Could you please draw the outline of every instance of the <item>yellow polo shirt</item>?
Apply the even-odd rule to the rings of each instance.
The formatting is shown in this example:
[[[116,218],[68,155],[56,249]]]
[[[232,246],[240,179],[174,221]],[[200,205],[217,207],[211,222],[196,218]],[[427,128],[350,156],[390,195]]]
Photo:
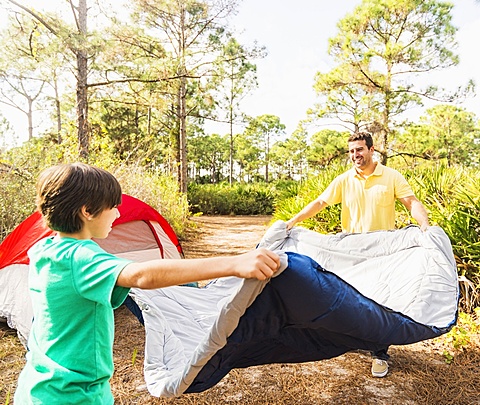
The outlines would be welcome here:
[[[413,190],[401,173],[396,170],[378,163],[373,173],[365,179],[358,174],[355,167],[336,177],[320,196],[319,198],[329,205],[342,203],[341,216],[342,231],[350,233],[360,233],[378,230],[390,230],[395,228],[395,200],[414,195]]]

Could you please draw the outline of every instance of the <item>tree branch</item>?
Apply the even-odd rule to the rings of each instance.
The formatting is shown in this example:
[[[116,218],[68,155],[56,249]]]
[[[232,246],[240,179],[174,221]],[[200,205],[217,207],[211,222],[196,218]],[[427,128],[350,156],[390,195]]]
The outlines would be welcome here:
[[[14,0],[7,0],[11,3],[22,9],[44,25],[50,32],[57,36],[58,36],[58,32],[49,24],[39,15],[38,14],[19,3]]]
[[[96,87],[113,84],[124,83],[136,82],[141,83],[157,83],[165,81],[176,80],[183,77],[186,78],[198,79],[203,76],[183,75],[176,75],[174,76],[157,79],[147,79],[133,78],[113,80],[107,80],[107,81],[88,84],[87,85],[88,88],[92,87]]]

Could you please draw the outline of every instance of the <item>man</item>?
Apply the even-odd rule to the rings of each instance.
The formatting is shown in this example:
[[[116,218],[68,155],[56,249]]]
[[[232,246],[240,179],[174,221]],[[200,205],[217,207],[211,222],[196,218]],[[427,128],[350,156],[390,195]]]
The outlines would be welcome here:
[[[336,177],[319,197],[310,203],[286,223],[287,230],[292,228],[295,224],[313,216],[329,205],[341,203],[341,223],[343,232],[352,233],[360,233],[381,230],[390,230],[395,228],[395,199],[401,200],[424,232],[429,226],[428,215],[424,206],[415,196],[412,189],[402,174],[373,160],[374,152],[373,139],[369,133],[359,132],[351,135],[348,140],[349,155],[353,165],[351,169]],[[388,357],[387,350],[372,353],[372,376],[377,377],[384,377],[388,372]]]

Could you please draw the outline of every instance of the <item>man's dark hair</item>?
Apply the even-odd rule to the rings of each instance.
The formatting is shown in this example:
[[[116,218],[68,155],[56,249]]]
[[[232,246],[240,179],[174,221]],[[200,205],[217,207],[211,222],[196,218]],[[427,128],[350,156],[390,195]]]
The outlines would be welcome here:
[[[83,206],[91,215],[96,216],[106,209],[110,209],[120,204],[122,195],[121,187],[115,176],[103,169],[81,163],[63,164],[51,167],[45,170],[40,174],[37,184],[37,191],[36,204],[48,227],[56,231],[68,233],[80,232],[83,225],[79,215]]]
[[[348,142],[363,141],[361,140],[365,141],[367,148],[369,149],[374,146],[373,145],[373,139],[371,134],[367,132],[355,132],[348,138]]]

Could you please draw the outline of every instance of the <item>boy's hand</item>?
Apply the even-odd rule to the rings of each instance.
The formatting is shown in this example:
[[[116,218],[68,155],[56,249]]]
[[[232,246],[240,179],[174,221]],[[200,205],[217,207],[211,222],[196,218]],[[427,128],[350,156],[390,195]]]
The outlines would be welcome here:
[[[280,258],[276,253],[264,248],[261,248],[239,255],[235,257],[236,263],[235,262],[236,276],[244,278],[256,278],[259,280],[264,280],[273,276],[273,274],[280,268]]]

